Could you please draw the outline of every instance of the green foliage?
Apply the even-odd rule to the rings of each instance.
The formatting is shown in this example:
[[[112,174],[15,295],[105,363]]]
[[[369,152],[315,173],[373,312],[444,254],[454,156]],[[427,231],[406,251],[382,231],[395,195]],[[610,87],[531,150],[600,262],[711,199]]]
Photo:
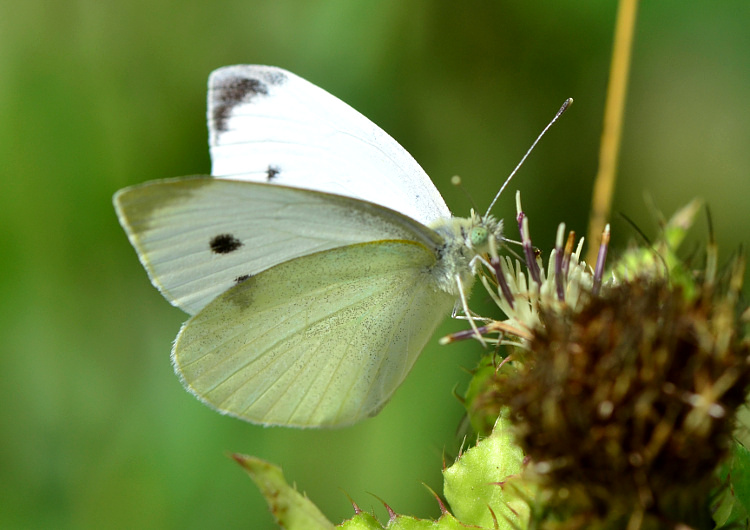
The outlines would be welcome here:
[[[449,512],[438,498],[443,515],[434,520],[418,518],[394,513],[388,506],[390,517],[384,527],[372,514],[360,510],[355,506],[355,515],[341,524],[340,528],[347,530],[446,530],[477,527],[493,530],[511,530],[525,526],[530,511],[525,499],[529,498],[528,489],[518,478],[523,463],[523,455],[519,447],[514,444],[507,415],[503,414],[498,419],[492,434],[461,454],[452,465],[444,470],[444,494],[454,513]],[[331,528],[331,524],[311,502],[286,483],[279,468],[257,458],[234,454],[234,459],[242,465],[259,488],[278,524],[290,530],[307,530]]]
[[[444,494],[457,518],[463,522],[486,528],[510,529],[520,525],[527,519],[528,507],[519,489],[517,478],[521,470],[524,454],[514,441],[507,412],[499,416],[492,433],[489,437],[479,440],[475,446],[468,449],[457,459],[455,463],[444,471]]]
[[[722,486],[719,491],[717,504],[714,514],[714,520],[718,528],[735,528],[740,527],[747,528],[750,524],[750,451],[742,444],[735,442],[732,448],[731,456],[720,468],[719,476],[722,482]]]
[[[618,258],[611,271],[614,277],[623,282],[642,274],[647,274],[651,277],[661,277],[668,278],[673,285],[678,285],[682,287],[687,298],[691,299],[696,295],[694,278],[682,259],[677,255],[677,251],[685,240],[702,205],[702,201],[694,198],[690,203],[678,210],[668,221],[660,220],[660,231],[659,236],[650,246],[640,245],[631,247]]]
[[[453,530],[459,530],[471,527],[463,524],[449,513],[444,513],[438,520],[420,519],[415,517],[402,515],[393,515],[386,524],[385,526],[381,525],[373,515],[365,512],[360,512],[337,527],[346,530]]]
[[[276,522],[282,528],[294,529],[323,530],[334,529],[333,525],[307,497],[301,494],[287,484],[280,468],[255,457],[236,454],[232,457],[244,468],[256,484],[267,501]]]

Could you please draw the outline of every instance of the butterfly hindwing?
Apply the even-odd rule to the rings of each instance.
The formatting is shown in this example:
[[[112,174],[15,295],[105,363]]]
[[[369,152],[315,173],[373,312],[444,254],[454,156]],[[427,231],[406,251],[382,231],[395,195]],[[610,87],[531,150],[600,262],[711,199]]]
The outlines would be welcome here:
[[[428,176],[410,154],[385,132],[350,106],[320,88],[297,76],[280,68],[252,65],[238,65],[217,69],[209,78],[208,111],[209,139],[213,176],[278,184],[339,194],[373,202],[400,212],[426,225],[451,215],[449,209]]]
[[[435,286],[429,270],[436,262],[436,253],[419,243],[407,241],[381,241],[347,246],[290,260],[246,280],[214,300],[184,325],[174,345],[173,362],[186,387],[202,400],[222,412],[256,423],[305,427],[346,425],[377,413],[406,376],[427,341],[453,304],[455,299]]]

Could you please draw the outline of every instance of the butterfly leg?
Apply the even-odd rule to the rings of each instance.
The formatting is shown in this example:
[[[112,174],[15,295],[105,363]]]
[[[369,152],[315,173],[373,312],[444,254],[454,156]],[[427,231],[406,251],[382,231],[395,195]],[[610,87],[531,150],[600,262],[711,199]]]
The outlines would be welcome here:
[[[460,275],[456,274],[455,278],[463,310],[478,341],[485,347],[487,346],[486,342],[479,331],[474,318],[468,307],[467,298]]]

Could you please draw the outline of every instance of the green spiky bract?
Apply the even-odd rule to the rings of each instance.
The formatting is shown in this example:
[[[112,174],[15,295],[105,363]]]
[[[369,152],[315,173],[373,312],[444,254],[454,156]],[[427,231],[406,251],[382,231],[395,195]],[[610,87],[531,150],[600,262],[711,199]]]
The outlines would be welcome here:
[[[330,530],[335,527],[307,497],[301,494],[294,488],[288,485],[280,468],[263,460],[250,456],[235,454],[231,455],[245,470],[256,484],[267,501],[271,512],[280,528],[295,529],[320,530]]]
[[[346,530],[446,530],[472,528],[484,528],[490,530],[512,530],[525,527],[525,522],[528,516],[528,492],[517,479],[522,467],[523,453],[513,442],[506,413],[499,418],[491,435],[482,439],[478,443],[461,454],[452,465],[444,470],[444,493],[454,513],[441,506],[443,513],[437,520],[425,519],[392,513],[390,520],[383,524],[372,514],[357,510],[354,516],[337,526]],[[334,527],[307,498],[286,483],[280,468],[257,458],[241,455],[233,455],[234,459],[243,466],[263,494],[278,525],[289,530],[306,530],[329,529]]]

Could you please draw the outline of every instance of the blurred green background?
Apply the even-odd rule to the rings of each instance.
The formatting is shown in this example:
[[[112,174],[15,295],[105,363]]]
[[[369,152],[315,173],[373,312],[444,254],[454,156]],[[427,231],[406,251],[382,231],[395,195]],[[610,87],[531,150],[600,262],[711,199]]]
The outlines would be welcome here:
[[[406,383],[378,417],[341,431],[305,431],[261,428],[215,414],[183,390],[169,363],[170,344],[186,316],[165,302],[149,282],[114,215],[110,196],[121,187],[154,179],[209,171],[205,124],[205,84],[210,70],[232,63],[262,63],[283,66],[334,93],[387,130],[421,162],[456,213],[466,215],[470,202],[448,184],[451,175],[460,174],[472,197],[482,208],[565,98],[573,96],[577,102],[540,145],[510,188],[521,190],[536,244],[548,249],[559,221],[584,234],[597,156],[616,5],[610,0],[508,2],[292,0],[196,1],[135,0],[131,2],[3,0],[0,4],[0,286],[0,335],[0,528],[273,528],[272,520],[257,490],[226,452],[246,452],[282,465],[286,475],[336,522],[352,514],[346,493],[362,507],[386,516],[374,493],[398,511],[421,516],[438,516],[439,508],[422,482],[441,492],[441,462],[456,452],[462,409],[451,393],[456,384],[461,391],[481,347],[473,343],[443,347],[431,342]],[[641,5],[615,206],[653,236],[653,218],[642,197],[646,191],[667,214],[697,195],[710,203],[723,258],[747,240],[750,189],[750,4],[745,0],[661,1]],[[633,230],[616,216],[613,221],[615,247],[633,238]],[[512,190],[500,199],[495,213],[511,221],[514,205]],[[695,242],[706,236],[705,219],[699,219]],[[482,312],[483,297],[477,292],[471,304]],[[460,323],[447,322],[441,332],[461,329]]]

